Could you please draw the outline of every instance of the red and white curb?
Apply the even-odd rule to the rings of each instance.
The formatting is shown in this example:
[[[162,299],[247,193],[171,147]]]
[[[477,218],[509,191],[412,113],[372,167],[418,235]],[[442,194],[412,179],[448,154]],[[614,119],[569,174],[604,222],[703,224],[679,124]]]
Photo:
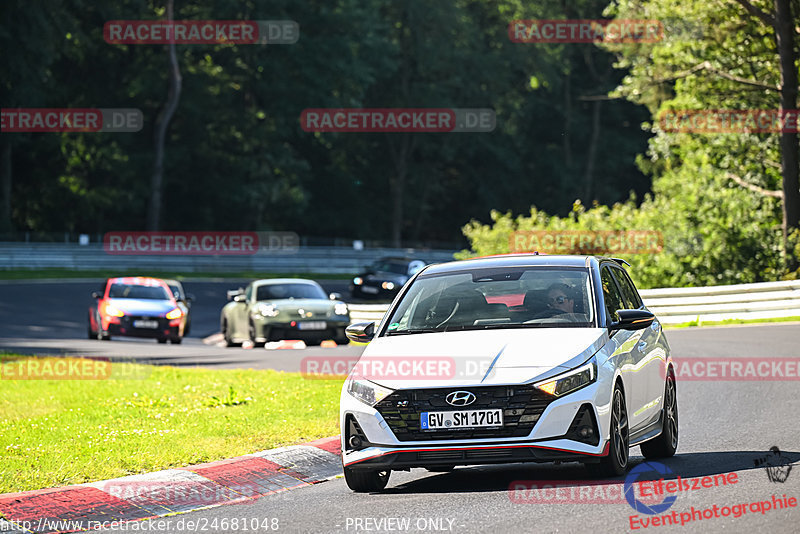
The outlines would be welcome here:
[[[243,504],[263,496],[307,486],[334,478],[342,474],[339,437],[335,436],[303,444],[272,449],[221,461],[79,485],[9,494],[0,494],[0,534],[17,534],[70,532],[95,528],[113,522],[140,520],[224,505]]]

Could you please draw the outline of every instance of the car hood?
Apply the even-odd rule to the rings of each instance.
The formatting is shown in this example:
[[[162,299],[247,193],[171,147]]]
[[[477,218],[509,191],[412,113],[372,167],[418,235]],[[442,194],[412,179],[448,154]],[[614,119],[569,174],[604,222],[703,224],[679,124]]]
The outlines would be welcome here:
[[[393,389],[407,388],[452,387],[523,383],[556,375],[581,364],[602,348],[609,338],[606,329],[594,328],[523,328],[513,329],[411,334],[375,338],[367,347],[356,370],[377,383]],[[431,366],[427,360],[432,360],[443,372],[430,372]],[[397,366],[404,359],[417,364],[416,370],[407,363],[402,367]]]
[[[176,304],[166,300],[144,299],[122,299],[117,298],[113,299],[109,299],[109,303],[127,315],[163,315],[175,308]]]
[[[315,314],[326,312],[333,308],[336,302],[328,299],[273,299],[275,300],[259,301],[264,303],[271,304],[280,310],[295,310],[302,308]]]

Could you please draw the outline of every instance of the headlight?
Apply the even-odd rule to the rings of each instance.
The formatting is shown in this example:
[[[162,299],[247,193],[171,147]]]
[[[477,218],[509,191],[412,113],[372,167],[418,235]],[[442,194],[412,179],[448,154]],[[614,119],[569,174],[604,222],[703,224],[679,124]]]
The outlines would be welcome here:
[[[352,396],[368,405],[373,406],[378,403],[394,391],[362,379],[354,379],[348,378],[346,384],[347,392]]]
[[[362,285],[363,283],[363,279],[360,277],[355,277],[353,280],[353,284],[356,285]]]
[[[395,288],[395,284],[392,282],[383,282],[382,284],[382,288],[390,291],[394,289]]]
[[[105,315],[115,317],[122,317],[124,316],[124,312],[109,304],[107,306],[106,304],[104,311]]]
[[[347,315],[349,310],[348,311],[348,306],[344,303],[336,303],[334,307],[334,313],[337,315]]]
[[[279,311],[274,305],[270,304],[263,303],[259,303],[256,308],[256,313],[265,317],[274,317],[278,315]]]
[[[589,362],[579,367],[564,374],[548,380],[534,384],[535,387],[549,394],[557,397],[562,396],[575,391],[588,385],[596,381],[597,377],[597,368],[596,359],[592,358]]]
[[[183,315],[182,311],[178,308],[175,308],[166,314],[166,318],[170,320],[179,318]]]

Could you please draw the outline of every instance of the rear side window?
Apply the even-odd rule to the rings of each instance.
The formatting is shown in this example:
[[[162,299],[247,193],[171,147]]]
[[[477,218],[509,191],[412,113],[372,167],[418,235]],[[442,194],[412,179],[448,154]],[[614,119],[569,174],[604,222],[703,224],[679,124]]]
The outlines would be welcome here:
[[[626,308],[631,309],[639,309],[642,305],[642,301],[635,287],[625,271],[623,269],[613,269],[614,275],[619,285]]]
[[[621,295],[612,275],[608,267],[603,267],[601,271],[601,280],[603,291],[606,310],[608,317],[608,321],[615,322],[619,320],[617,310],[626,308]]]

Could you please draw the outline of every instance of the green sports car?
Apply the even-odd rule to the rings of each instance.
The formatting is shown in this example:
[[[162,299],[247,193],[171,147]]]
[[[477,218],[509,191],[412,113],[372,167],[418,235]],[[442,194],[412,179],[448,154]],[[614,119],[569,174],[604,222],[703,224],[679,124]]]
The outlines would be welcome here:
[[[263,346],[267,342],[288,339],[299,339],[310,345],[318,345],[324,340],[332,339],[340,344],[347,344],[345,329],[351,322],[347,304],[339,300],[335,293],[328,296],[316,281],[301,279],[265,279],[251,282],[245,290],[229,291],[230,301],[223,307],[220,318],[221,330],[227,346],[233,346],[249,340],[256,346]]]

